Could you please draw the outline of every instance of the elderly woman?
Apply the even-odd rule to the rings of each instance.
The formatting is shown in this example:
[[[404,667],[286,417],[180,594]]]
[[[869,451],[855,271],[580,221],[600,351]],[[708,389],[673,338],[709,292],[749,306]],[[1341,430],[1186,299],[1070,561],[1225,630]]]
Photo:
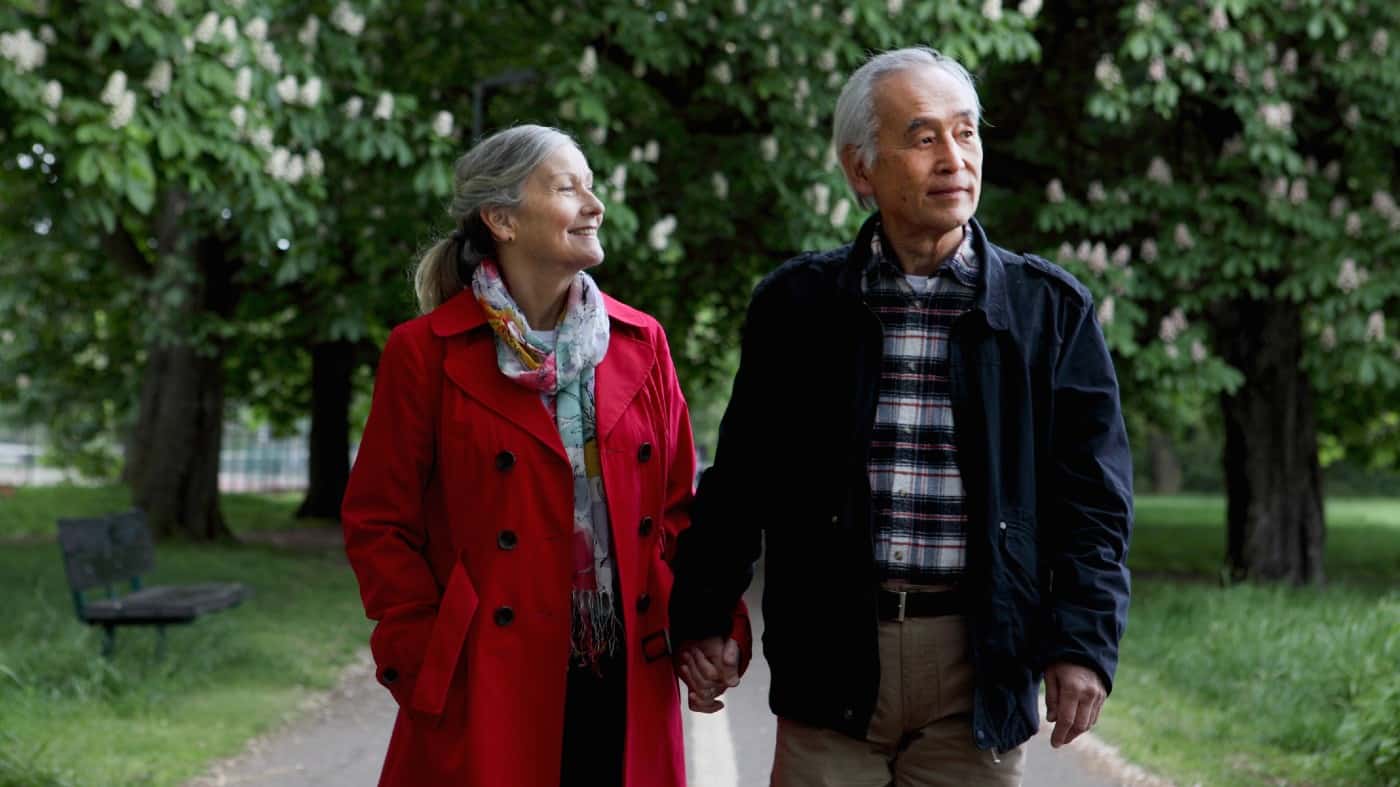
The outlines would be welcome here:
[[[489,136],[456,162],[452,235],[433,246],[419,264],[414,281],[423,315],[392,331],[379,364],[372,408],[343,505],[344,534],[368,617],[378,622],[370,640],[379,679],[400,705],[380,785],[684,785],[683,730],[667,631],[671,549],[687,518],[695,462],[689,418],[663,331],[654,319],[603,294],[586,271],[604,260],[598,234],[604,215],[586,159],[571,138],[556,129],[523,125]],[[734,613],[734,636],[747,652],[751,641],[743,608]]]

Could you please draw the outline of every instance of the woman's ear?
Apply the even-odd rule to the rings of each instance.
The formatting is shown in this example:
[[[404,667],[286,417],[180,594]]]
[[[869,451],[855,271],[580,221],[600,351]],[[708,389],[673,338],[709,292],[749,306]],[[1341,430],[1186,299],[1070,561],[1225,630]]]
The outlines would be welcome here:
[[[515,217],[510,210],[502,206],[489,206],[481,209],[480,215],[483,223],[498,244],[512,242],[515,238],[516,226]]]

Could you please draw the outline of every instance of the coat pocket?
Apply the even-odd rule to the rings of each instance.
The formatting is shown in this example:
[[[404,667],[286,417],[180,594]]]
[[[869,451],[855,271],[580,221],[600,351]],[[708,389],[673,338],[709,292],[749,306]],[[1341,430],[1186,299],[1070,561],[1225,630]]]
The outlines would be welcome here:
[[[458,561],[454,566],[429,637],[422,665],[419,671],[411,702],[413,709],[434,715],[441,715],[451,683],[462,653],[469,627],[479,603],[478,595],[462,563]]]

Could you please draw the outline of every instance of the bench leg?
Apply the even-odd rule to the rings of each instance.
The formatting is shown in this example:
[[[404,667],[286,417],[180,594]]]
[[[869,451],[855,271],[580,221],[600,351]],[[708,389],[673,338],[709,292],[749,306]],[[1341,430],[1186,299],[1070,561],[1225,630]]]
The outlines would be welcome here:
[[[102,649],[102,656],[106,658],[110,658],[114,652],[115,644],[115,625],[104,625],[104,635]]]

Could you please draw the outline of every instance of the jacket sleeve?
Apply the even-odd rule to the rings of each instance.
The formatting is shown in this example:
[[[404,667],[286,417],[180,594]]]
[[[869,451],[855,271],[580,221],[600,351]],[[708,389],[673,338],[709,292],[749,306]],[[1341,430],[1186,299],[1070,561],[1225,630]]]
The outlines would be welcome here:
[[[664,556],[668,564],[674,565],[677,539],[691,524],[691,508],[696,461],[693,433],[687,404],[677,378],[669,348],[664,333],[658,329],[658,352],[664,389],[666,393],[669,443],[672,447],[671,465],[668,469],[664,519],[664,534],[666,541]],[[740,597],[730,611],[729,636],[740,645],[740,674],[744,672],[752,656],[753,638],[749,615],[745,602]]]
[[[768,378],[779,340],[774,331],[777,319],[774,289],[767,280],[755,290],[743,327],[740,362],[730,399],[721,422],[715,459],[711,467],[703,473],[692,509],[690,528],[680,535],[674,566],[676,581],[670,605],[673,636],[680,643],[724,634],[732,629],[731,612],[752,580],[761,545],[761,522],[772,497],[763,480],[772,473],[760,465],[772,452],[764,443],[764,414],[782,403],[769,400],[788,387]]]
[[[1096,670],[1110,691],[1117,664],[1119,642],[1125,629],[1130,582],[1126,559],[1133,517],[1132,464],[1114,368],[1090,299],[1086,298],[1082,310],[1070,313],[1053,375],[1052,478],[1047,488],[1055,490],[1049,511],[1051,572],[1051,606],[1044,665],[1070,661]]]
[[[347,555],[357,577],[367,617],[378,622],[370,639],[378,679],[404,708],[408,706],[442,594],[423,553],[426,537],[424,496],[433,467],[435,448],[433,407],[437,372],[425,364],[423,341],[409,336],[406,325],[393,330],[379,361],[371,409],[348,485],[341,512]]]

